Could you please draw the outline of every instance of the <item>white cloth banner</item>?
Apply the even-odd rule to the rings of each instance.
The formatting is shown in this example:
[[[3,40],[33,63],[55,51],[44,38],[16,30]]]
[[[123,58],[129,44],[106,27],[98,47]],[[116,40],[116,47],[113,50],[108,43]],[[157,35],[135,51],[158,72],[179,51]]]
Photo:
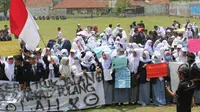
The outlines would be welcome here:
[[[31,91],[20,91],[19,86],[19,84],[15,82],[8,82],[0,81],[0,111],[59,111],[76,110],[95,107],[95,106],[104,105],[105,101],[103,85],[101,74],[91,73],[86,73],[77,80],[77,77],[75,81],[74,78],[61,79],[57,78],[51,79],[45,81],[39,82],[34,82],[30,83]]]
[[[182,63],[173,62],[169,62],[170,77],[171,79],[171,88],[174,93],[175,93],[178,88],[179,83],[180,81],[178,75],[178,68],[181,64]]]

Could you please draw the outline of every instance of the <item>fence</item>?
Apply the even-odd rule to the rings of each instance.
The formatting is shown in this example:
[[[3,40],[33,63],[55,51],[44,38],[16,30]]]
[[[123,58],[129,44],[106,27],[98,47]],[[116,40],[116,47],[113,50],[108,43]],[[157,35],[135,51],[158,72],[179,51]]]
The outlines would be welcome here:
[[[188,2],[182,1],[184,2],[170,2],[169,5],[169,15],[181,16],[186,17],[192,17],[190,16],[195,17],[199,17],[200,15],[200,1],[194,1]]]

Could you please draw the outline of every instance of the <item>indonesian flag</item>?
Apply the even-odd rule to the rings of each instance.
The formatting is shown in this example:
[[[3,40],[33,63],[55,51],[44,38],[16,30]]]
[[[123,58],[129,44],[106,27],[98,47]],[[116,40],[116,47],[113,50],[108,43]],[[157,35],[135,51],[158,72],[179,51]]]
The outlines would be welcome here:
[[[26,46],[28,50],[35,50],[38,45],[40,41],[40,36],[38,32],[39,28],[37,24],[34,19],[30,13],[26,8],[25,4],[24,4],[23,0],[11,0],[10,9],[10,23],[11,33],[16,35],[17,36],[26,43]]]

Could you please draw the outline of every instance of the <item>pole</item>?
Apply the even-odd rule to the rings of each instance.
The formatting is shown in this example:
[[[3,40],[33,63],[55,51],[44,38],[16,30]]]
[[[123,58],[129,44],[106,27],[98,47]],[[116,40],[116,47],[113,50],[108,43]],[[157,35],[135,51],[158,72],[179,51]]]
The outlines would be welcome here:
[[[38,32],[40,37],[45,47],[46,49],[47,47],[47,45],[46,45],[44,40],[39,31]]]

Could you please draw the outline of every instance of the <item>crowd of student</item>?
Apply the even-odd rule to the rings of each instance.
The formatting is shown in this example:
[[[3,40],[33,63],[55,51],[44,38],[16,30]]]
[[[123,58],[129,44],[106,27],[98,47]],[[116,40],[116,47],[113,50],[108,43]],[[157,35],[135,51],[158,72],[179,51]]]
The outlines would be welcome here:
[[[166,105],[169,102],[177,102],[166,92],[165,85],[165,81],[170,82],[170,77],[163,77],[148,79],[146,75],[146,65],[148,64],[166,62],[172,62],[189,63],[192,68],[195,62],[200,62],[200,52],[194,54],[193,57],[196,61],[191,62],[188,58],[187,40],[190,38],[198,38],[198,27],[195,23],[192,25],[189,20],[182,28],[186,31],[175,32],[175,30],[181,29],[181,24],[174,20],[173,25],[166,28],[159,26],[154,26],[153,30],[148,32],[145,28],[145,25],[142,20],[138,25],[135,21],[131,24],[129,33],[130,39],[128,45],[127,43],[128,39],[125,31],[121,27],[119,23],[115,29],[112,29],[112,23],[100,35],[97,25],[89,26],[84,30],[81,29],[81,25],[79,23],[76,31],[77,35],[72,42],[71,46],[69,41],[67,46],[63,47],[66,40],[63,37],[61,28],[58,28],[58,44],[53,45],[51,48],[38,48],[33,52],[24,49],[22,55],[16,56],[15,57],[11,56],[4,58],[2,57],[0,61],[0,80],[15,81],[19,81],[21,89],[25,89],[30,90],[29,86],[31,81],[40,81],[52,78],[63,78],[75,76],[76,77],[81,77],[86,72],[100,72],[104,75],[111,75],[113,79],[103,80],[106,104],[106,105],[117,104],[121,105],[124,103],[128,102],[132,104],[140,104],[143,106],[149,105],[151,103],[158,106]],[[123,89],[114,87],[115,79],[114,78],[125,72],[131,74],[131,88],[125,88]],[[128,64],[124,67],[112,70],[112,59],[121,56],[126,56]],[[196,82],[195,99],[195,103],[200,105],[200,82]],[[200,78],[200,72],[192,74],[191,80]],[[103,48],[100,54],[94,50],[97,48]],[[111,70],[113,73],[106,74],[105,70]]]
[[[5,29],[4,30],[0,30],[0,41],[11,41],[12,39],[10,33],[8,29],[8,26],[6,24],[4,27]]]

